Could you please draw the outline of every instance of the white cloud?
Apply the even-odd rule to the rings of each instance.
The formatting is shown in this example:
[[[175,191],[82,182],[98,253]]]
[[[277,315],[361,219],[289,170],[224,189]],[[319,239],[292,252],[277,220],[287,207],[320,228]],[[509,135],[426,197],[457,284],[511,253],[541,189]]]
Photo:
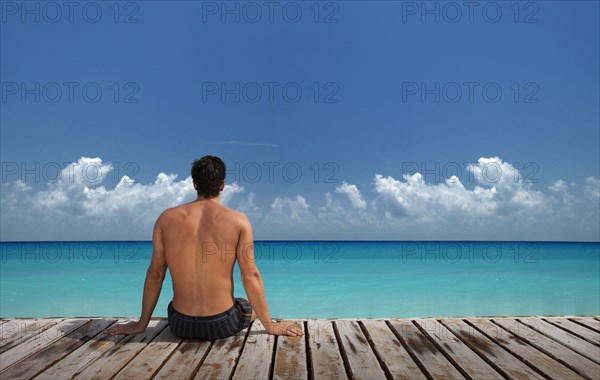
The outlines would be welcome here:
[[[354,226],[374,225],[377,221],[375,216],[371,211],[367,210],[367,203],[363,199],[364,207],[359,207],[347,208],[342,206],[339,200],[335,199],[330,192],[325,192],[325,198],[326,202],[324,206],[318,208],[318,212],[317,215],[323,225],[332,224],[336,225],[337,227],[346,228]],[[355,188],[358,193],[358,191],[355,185],[349,185]],[[336,193],[341,191],[337,191],[339,187],[336,187]]]
[[[600,179],[592,177],[587,177],[586,179],[586,183],[585,190],[587,194],[593,198],[600,199]]]
[[[221,203],[222,203],[228,206],[231,199],[235,194],[239,194],[245,192],[244,187],[239,186],[238,184],[234,182],[234,183],[230,184],[226,184],[222,192],[221,191],[220,199]]]
[[[275,197],[270,206],[269,212],[261,219],[254,219],[254,226],[259,234],[263,234],[269,239],[287,239],[291,231],[294,235],[302,233],[308,233],[318,227],[316,218],[311,211],[310,206],[304,197],[299,194],[292,198],[286,197]]]
[[[558,192],[563,192],[567,190],[568,186],[566,182],[562,180],[556,180],[552,185],[548,187],[551,191]]]
[[[347,195],[353,207],[357,209],[365,209],[367,205],[366,201],[363,198],[360,192],[356,186],[348,184],[345,182],[340,186],[336,187],[336,193],[343,193]]]
[[[441,183],[427,183],[420,173],[402,175],[400,179],[376,173],[373,182],[375,197],[366,200],[358,186],[345,182],[323,193],[324,199],[311,201],[304,195],[280,196],[258,203],[254,191],[241,198],[247,189],[235,183],[227,184],[221,195],[221,201],[247,214],[257,228],[256,239],[309,239],[318,237],[324,239],[429,239],[598,240],[600,188],[600,179],[589,176],[581,186],[558,179],[541,191],[525,181],[513,166],[497,157],[481,158],[466,168],[476,182],[467,188],[460,178],[454,176]],[[46,188],[40,191],[21,181],[3,184],[0,199],[0,240],[56,240],[149,239],[154,221],[164,209],[194,200],[196,196],[190,177],[180,180],[173,174],[159,173],[151,183],[141,184],[124,175],[112,189],[107,186],[113,176],[113,167],[99,158],[83,157],[65,168],[57,181],[49,182]]]
[[[238,210],[245,213],[251,221],[255,219],[260,219],[262,216],[262,208],[255,204],[255,193],[252,192],[248,194],[246,199],[239,202],[237,209]]]
[[[562,207],[564,210],[564,212],[571,212],[574,205],[580,202],[574,195],[573,192],[576,186],[573,182],[570,184],[563,180],[557,180],[550,186],[547,188],[551,191],[550,196],[554,196],[554,200],[557,202],[556,207]]]
[[[466,188],[457,176],[453,176],[440,184],[427,184],[420,173],[403,175],[403,182],[392,177],[376,174],[374,179],[375,189],[385,210],[385,215],[390,221],[409,218],[419,223],[442,223],[454,220],[482,221],[493,218],[535,213],[544,207],[544,197],[542,193],[531,188],[531,184],[524,182],[514,167],[498,158],[480,158],[477,164],[468,164],[467,168],[478,183],[472,191]]]
[[[122,177],[113,189],[107,189],[103,184],[113,167],[100,159],[83,157],[64,168],[57,181],[49,183],[47,189],[34,193],[29,186],[20,181],[5,187],[2,196],[1,224],[4,236],[19,236],[10,239],[25,239],[33,230],[41,239],[100,239],[123,235],[130,239],[146,239],[150,237],[154,222],[163,210],[194,200],[196,196],[191,177],[178,181],[177,175],[171,174],[159,173],[153,183],[145,184],[137,183],[126,176]],[[227,204],[235,194],[244,193],[244,188],[234,183],[225,187],[221,195],[221,202]]]
[[[306,222],[305,218],[310,215],[308,210],[309,206],[305,199],[301,195],[297,195],[294,199],[292,199],[285,197],[276,197],[271,205],[271,216],[279,215],[277,216],[284,216],[288,220],[299,222]]]

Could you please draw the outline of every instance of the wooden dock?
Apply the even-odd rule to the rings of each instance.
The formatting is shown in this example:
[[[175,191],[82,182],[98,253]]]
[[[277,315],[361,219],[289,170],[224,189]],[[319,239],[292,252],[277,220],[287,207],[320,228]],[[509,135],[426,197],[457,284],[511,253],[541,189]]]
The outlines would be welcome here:
[[[179,339],[171,333],[166,319],[153,319],[144,333],[130,336],[106,336],[104,329],[123,320],[105,318],[1,319],[0,324],[0,379],[297,379],[585,379],[600,379],[600,317],[482,317],[478,318],[375,319],[297,320],[306,334],[301,337],[276,337],[265,333],[259,320],[247,329],[230,338],[210,341]]]

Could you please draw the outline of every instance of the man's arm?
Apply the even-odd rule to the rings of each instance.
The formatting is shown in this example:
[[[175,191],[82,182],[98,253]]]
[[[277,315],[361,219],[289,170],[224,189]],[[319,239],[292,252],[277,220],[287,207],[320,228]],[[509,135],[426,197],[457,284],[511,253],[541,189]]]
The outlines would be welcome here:
[[[162,222],[162,214],[155,224],[153,235],[153,253],[150,265],[147,271],[145,281],[143,295],[141,316],[139,321],[120,325],[113,326],[105,331],[110,335],[123,334],[135,334],[143,332],[148,325],[152,314],[156,306],[162,287],[166,272],[167,266],[165,257],[161,226]]]
[[[253,239],[251,225],[246,216],[244,215],[237,248],[237,258],[240,269],[242,282],[250,303],[262,323],[265,327],[266,331],[272,334],[279,335],[284,334],[292,336],[297,336],[302,335],[302,331],[294,325],[285,323],[276,323],[271,320],[266,302],[263,281],[254,259]]]

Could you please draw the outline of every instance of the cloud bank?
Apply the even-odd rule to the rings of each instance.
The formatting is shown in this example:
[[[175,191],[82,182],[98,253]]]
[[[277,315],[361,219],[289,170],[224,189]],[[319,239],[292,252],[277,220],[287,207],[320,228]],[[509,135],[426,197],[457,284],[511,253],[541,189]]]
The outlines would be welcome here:
[[[99,158],[82,157],[77,161],[65,167],[55,181],[49,182],[45,191],[33,192],[31,187],[19,180],[3,185],[0,201],[1,210],[0,221],[2,232],[1,240],[74,240],[137,239],[148,240],[157,217],[167,208],[194,200],[196,195],[192,183],[191,177],[178,181],[175,174],[159,173],[153,183],[141,184],[126,176],[122,177],[113,189],[107,189],[103,184],[113,170],[112,165],[105,163]],[[222,203],[227,204],[233,195],[244,192],[243,188],[234,183],[225,187],[221,197]]]
[[[359,186],[345,182],[324,189],[320,198],[312,199],[302,194],[265,194],[273,198],[258,202],[256,194],[235,183],[227,184],[221,196],[222,203],[247,214],[253,223],[255,239],[329,239],[352,240],[358,239],[423,240],[577,240],[600,241],[600,179],[588,176],[579,185],[558,179],[545,189],[537,189],[523,178],[515,167],[498,157],[482,158],[466,167],[475,184],[469,188],[455,175],[439,183],[427,183],[421,173],[405,174],[398,178],[376,172],[370,185]],[[58,180],[48,183],[45,189],[36,191],[25,182],[18,180],[2,184],[0,223],[2,241],[30,240],[149,240],[154,222],[163,210],[196,199],[191,177],[179,180],[176,174],[159,173],[153,183],[142,184],[124,175],[113,188],[107,189],[106,183],[113,166],[99,158],[83,157],[64,168]]]

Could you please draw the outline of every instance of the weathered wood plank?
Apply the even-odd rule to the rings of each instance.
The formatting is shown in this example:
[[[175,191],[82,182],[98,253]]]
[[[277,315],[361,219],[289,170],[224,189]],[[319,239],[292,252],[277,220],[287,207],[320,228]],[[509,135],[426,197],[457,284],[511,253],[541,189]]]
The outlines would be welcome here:
[[[500,368],[503,373],[510,378],[517,379],[543,379],[543,377],[527,365],[510,354],[471,326],[470,326],[460,319],[452,318],[440,320],[442,324],[451,331],[473,350],[493,363],[496,370]]]
[[[296,337],[284,336],[278,336],[276,346],[273,379],[308,379],[308,375],[306,351],[305,336]],[[304,332],[304,326],[303,321],[291,321],[287,320],[286,322],[296,323],[299,328]]]
[[[17,335],[22,331],[23,331],[25,326],[29,324],[33,323],[37,321],[37,319],[6,319],[5,322],[10,322],[10,324],[4,326],[0,325],[0,348],[4,343],[4,342],[12,336]],[[43,321],[44,319],[40,320]]]
[[[589,327],[582,326],[565,318],[544,318],[545,321],[563,328],[585,340],[595,345],[600,346],[600,333],[595,332],[588,328]]]
[[[23,360],[39,351],[59,339],[65,335],[89,322],[89,319],[67,319],[37,334],[33,337],[18,345],[0,354],[0,372],[2,372],[14,364]]]
[[[120,341],[89,364],[73,377],[76,379],[104,379],[111,378],[118,372],[164,329],[167,328],[168,320],[151,320],[146,330],[142,333],[134,335],[130,335]]]
[[[27,320],[18,320],[10,321],[0,326],[0,353],[4,352],[19,344],[20,344],[41,332],[60,322],[63,319],[29,319]]]
[[[402,320],[390,320],[390,323],[394,328],[397,333],[406,343],[409,349],[417,358],[425,368],[430,375],[435,379],[463,379],[464,377],[428,339],[410,320],[400,319]]]
[[[592,329],[597,332],[600,333],[600,321],[597,320],[593,318],[587,318],[575,317],[569,319],[575,322],[586,326],[591,329]]]
[[[449,355],[450,355],[457,365],[471,377],[475,379],[503,379],[503,376],[500,374],[454,335],[451,331],[434,319],[415,319],[415,322]]]
[[[420,379],[425,380],[426,377],[387,325],[384,320],[361,320],[367,332],[368,338],[373,342],[374,348],[394,379],[402,379],[406,380],[415,379]]]
[[[346,355],[350,369],[352,377],[356,379],[381,379],[385,378],[385,374],[360,327],[357,321],[345,320],[336,320],[334,325],[338,332],[341,344]]]
[[[580,338],[575,335],[565,331],[560,328],[538,318],[519,318],[518,320],[537,331],[554,339],[569,347],[580,354],[597,363],[600,364],[600,347],[594,345]]]
[[[312,368],[313,375],[315,380],[328,379],[348,379],[337,342],[332,322],[331,320],[320,320],[312,319],[307,321],[307,329],[306,331],[308,338]]]
[[[275,337],[276,336],[266,333],[262,324],[259,320],[255,320],[250,327],[250,331],[245,343],[238,363],[234,373],[233,379],[264,379],[268,378],[272,363],[271,362],[274,347]]]
[[[200,367],[194,378],[195,380],[216,379],[228,379],[231,377],[241,350],[243,346],[245,338],[248,332],[248,327],[235,335],[224,339],[219,339],[215,340],[206,357]]]
[[[44,370],[44,371],[36,377],[40,379],[69,379],[84,368],[91,362],[100,356],[106,351],[113,347],[118,342],[126,338],[126,335],[107,335],[104,330],[102,333],[88,341],[55,364]],[[120,323],[125,320],[119,320],[115,323]]]
[[[112,379],[117,380],[125,380],[134,379],[139,377],[150,378],[168,358],[183,340],[172,333],[171,329],[167,327],[145,347]]]
[[[27,358],[26,362],[22,365],[14,365],[2,373],[2,378],[9,379],[19,379],[30,378],[41,372],[49,366],[57,362],[92,338],[100,333],[107,327],[116,321],[115,319],[92,319],[92,321],[73,331],[59,339]],[[58,378],[65,378],[64,375]]]
[[[547,355],[541,352],[531,345],[526,340],[521,339],[489,321],[490,320],[469,318],[468,321],[470,322],[502,346],[517,356],[524,362],[530,366],[536,368],[544,374],[555,379],[582,379],[584,378],[573,371]]]
[[[351,370],[355,378],[423,378],[427,375],[434,379],[442,378],[438,364],[430,357],[441,356],[460,374],[448,377],[461,379],[460,372],[472,378],[498,378],[499,374],[512,378],[540,378],[542,373],[549,378],[600,379],[600,354],[596,362],[588,356],[596,354],[599,334],[595,327],[600,321],[591,317],[528,317],[516,318],[501,317],[497,318],[471,318],[466,321],[454,318],[390,320],[389,325],[383,320],[308,320],[304,337],[273,337],[255,326],[255,333],[249,335],[248,345],[242,347],[247,330],[240,332],[237,336],[214,341],[186,340],[182,342],[169,331],[162,329],[149,334],[151,327],[166,326],[166,320],[153,320],[145,333],[132,336],[108,336],[102,331],[115,320],[107,318],[101,319],[79,318],[69,320],[53,319],[6,319],[0,326],[0,340],[11,344],[0,356],[0,378],[33,378],[37,379],[96,378],[184,379],[245,378],[307,378],[324,379],[347,378],[346,369]],[[5,366],[4,357],[15,357],[16,352],[23,354]],[[374,375],[368,370],[375,365],[380,374]],[[338,328],[340,342],[335,338],[334,325]],[[340,346],[348,359],[345,367]],[[581,352],[588,349],[587,356]],[[426,373],[418,366],[424,366]]]
[[[582,375],[586,376],[591,379],[600,378],[600,365],[597,364],[568,348],[551,338],[544,335],[524,324],[519,322],[515,319],[511,318],[494,318],[493,322],[498,325],[509,331],[513,334],[533,345],[543,352]]]
[[[210,340],[190,339],[186,339],[178,346],[170,357],[153,379],[162,379],[166,380],[175,379],[188,379],[192,377],[201,363],[210,347],[212,342]]]
[[[38,326],[42,321],[49,321],[42,319],[39,323],[37,319],[15,319],[11,320],[5,320],[5,322],[11,322],[4,325],[0,325],[0,348],[8,341],[12,340],[13,338],[16,339],[24,332],[27,325],[33,324],[37,322]]]

